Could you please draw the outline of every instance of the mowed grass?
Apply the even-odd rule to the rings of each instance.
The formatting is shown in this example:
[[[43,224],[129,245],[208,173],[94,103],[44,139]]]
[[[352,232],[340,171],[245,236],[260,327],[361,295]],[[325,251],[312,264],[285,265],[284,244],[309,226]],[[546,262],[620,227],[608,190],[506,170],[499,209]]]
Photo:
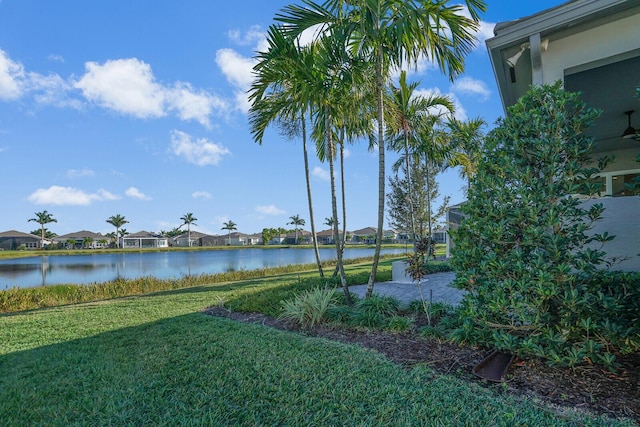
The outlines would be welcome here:
[[[242,307],[253,301],[270,300],[281,287],[286,295],[298,286],[304,287],[295,274],[243,282],[196,287],[89,303],[0,315],[0,425],[16,426],[29,425],[208,425],[212,426],[333,425],[461,426],[630,425],[634,424],[570,412],[560,415],[531,400],[521,400],[445,375],[436,375],[425,366],[407,370],[391,363],[378,353],[353,346],[271,329],[262,325],[244,324],[205,315],[199,311],[209,306],[223,303],[228,307]]]

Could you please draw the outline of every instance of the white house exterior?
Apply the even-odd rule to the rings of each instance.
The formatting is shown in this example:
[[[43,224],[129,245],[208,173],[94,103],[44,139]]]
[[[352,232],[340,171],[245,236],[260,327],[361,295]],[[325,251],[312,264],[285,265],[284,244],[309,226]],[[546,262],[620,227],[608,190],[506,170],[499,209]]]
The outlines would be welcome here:
[[[615,267],[624,270],[640,270],[640,258],[637,254],[640,240],[640,197],[630,195],[625,191],[624,184],[640,174],[640,163],[635,162],[640,150],[640,141],[635,137],[621,137],[629,124],[636,129],[640,129],[640,99],[636,95],[636,89],[640,84],[640,0],[573,0],[534,15],[496,25],[493,38],[486,41],[504,109],[511,106],[523,95],[531,84],[553,83],[561,79],[566,90],[581,92],[583,100],[590,106],[598,108],[604,111],[590,132],[597,144],[593,159],[611,154],[616,158],[601,174],[603,188],[600,199],[586,203],[603,203],[606,209],[602,220],[593,231],[616,235],[616,239],[604,248],[609,256],[627,256],[631,258]]]
[[[168,238],[159,234],[143,231],[139,232],[127,235],[121,238],[123,248],[168,248]]]
[[[101,234],[85,230],[81,230],[81,231],[69,233],[61,236],[57,236],[53,239],[54,243],[63,245],[68,249],[80,248],[101,249],[109,247],[110,241],[108,237]]]

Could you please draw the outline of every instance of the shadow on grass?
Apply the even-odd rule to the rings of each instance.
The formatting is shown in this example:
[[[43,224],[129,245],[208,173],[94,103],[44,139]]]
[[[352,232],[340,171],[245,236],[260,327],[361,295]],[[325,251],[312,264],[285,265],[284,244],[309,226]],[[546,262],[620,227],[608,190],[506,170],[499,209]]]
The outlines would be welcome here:
[[[212,317],[201,313],[190,313],[147,322],[140,316],[138,324],[107,331],[91,336],[0,355],[0,417],[6,425],[177,425],[181,424],[210,425],[573,425],[571,418],[557,419],[555,415],[533,403],[527,404],[448,377],[436,377],[426,369],[417,368],[409,372],[392,364],[376,353],[356,347]],[[616,425],[602,420],[591,425]],[[83,328],[79,320],[74,327]]]

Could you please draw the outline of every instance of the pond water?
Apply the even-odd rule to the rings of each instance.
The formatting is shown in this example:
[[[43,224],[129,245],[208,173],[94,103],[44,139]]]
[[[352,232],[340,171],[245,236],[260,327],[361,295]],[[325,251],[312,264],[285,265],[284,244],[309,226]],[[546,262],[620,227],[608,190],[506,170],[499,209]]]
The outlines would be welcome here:
[[[285,248],[271,249],[250,248],[203,251],[186,251],[98,254],[55,256],[42,255],[25,258],[0,260],[0,290],[15,287],[30,287],[59,284],[84,284],[108,282],[119,278],[132,279],[147,276],[151,276],[162,279],[177,278],[190,275],[210,274],[300,264],[315,264],[315,257],[312,249]],[[373,256],[374,250],[366,248],[345,248],[345,259]],[[320,248],[320,256],[323,261],[335,259],[335,248]],[[400,248],[381,249],[381,254],[405,254],[407,250]]]

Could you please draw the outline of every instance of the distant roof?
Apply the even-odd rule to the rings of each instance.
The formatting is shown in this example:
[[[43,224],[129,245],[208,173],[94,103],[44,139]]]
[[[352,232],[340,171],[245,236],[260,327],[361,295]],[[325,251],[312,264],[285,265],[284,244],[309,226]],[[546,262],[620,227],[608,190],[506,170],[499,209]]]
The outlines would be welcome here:
[[[215,237],[220,237],[217,235],[212,235],[203,233],[196,231],[192,231],[191,230],[190,235],[192,239],[194,238]],[[185,232],[180,235],[174,238],[177,238],[175,239],[182,238],[188,238],[188,232]]]
[[[159,234],[146,231],[141,231],[134,233],[124,236],[124,238],[165,238],[165,237]]]
[[[81,231],[69,233],[64,235],[56,236],[53,240],[62,241],[69,239],[82,239],[86,238],[101,239],[105,238],[105,236],[99,233],[95,233],[90,231],[85,230],[81,230]]]
[[[39,239],[40,237],[35,235],[14,230],[8,230],[10,231],[0,232],[0,238],[23,237],[21,238],[29,237],[36,238],[34,239]]]

